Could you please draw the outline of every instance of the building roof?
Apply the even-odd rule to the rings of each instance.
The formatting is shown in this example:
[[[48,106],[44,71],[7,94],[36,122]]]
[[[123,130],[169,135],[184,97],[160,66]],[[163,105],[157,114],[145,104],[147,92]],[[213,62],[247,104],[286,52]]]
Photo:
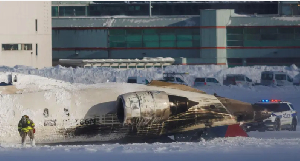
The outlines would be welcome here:
[[[200,16],[159,16],[161,17],[138,16],[132,17],[134,16],[113,16],[111,17],[98,17],[92,18],[94,17],[68,18],[53,18],[52,21],[52,27],[152,27],[181,26],[179,27],[186,26],[184,27],[191,26],[200,26]]]
[[[86,5],[94,2],[92,1],[51,1],[51,4],[54,5],[66,5],[70,6],[77,5]]]
[[[52,27],[57,28],[64,27],[62,28],[83,27],[182,27],[197,26],[201,26],[200,21],[200,15],[190,15],[182,16],[184,15],[172,16],[151,16],[153,17],[145,16],[130,16],[120,15],[118,16],[112,16],[90,17],[72,17],[52,18]],[[296,16],[291,17],[291,16],[266,15],[246,15],[232,14],[230,17],[226,26],[300,26],[300,17]]]
[[[271,16],[257,16],[251,15],[253,16],[243,15],[235,16],[237,15],[230,17],[230,19],[227,25],[228,26],[296,26],[300,25],[300,17],[289,17]]]
[[[170,57],[164,58],[163,57],[151,58],[146,57],[142,59],[59,59],[59,63],[64,65],[85,66],[105,66],[109,67],[116,66],[160,66],[172,65],[175,61],[175,59]]]
[[[72,6],[74,4],[149,4],[149,1],[51,1],[52,5],[68,5]],[[164,3],[169,4],[180,3],[184,4],[189,3],[213,3],[211,4],[217,3],[222,4],[241,3],[245,4],[254,3],[272,3],[272,1],[151,1],[152,4],[157,4]],[[280,2],[283,3],[289,3],[287,4],[293,3],[297,3],[297,0],[296,2],[290,1],[286,1],[288,2]]]

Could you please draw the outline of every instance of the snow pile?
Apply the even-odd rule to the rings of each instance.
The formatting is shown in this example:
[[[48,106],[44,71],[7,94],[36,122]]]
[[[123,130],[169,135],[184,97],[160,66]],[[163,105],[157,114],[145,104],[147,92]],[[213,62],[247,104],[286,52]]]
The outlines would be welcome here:
[[[148,144],[125,144],[127,145],[117,144],[89,145],[61,146],[63,145],[53,146],[42,145],[32,148],[21,149],[19,145],[6,145],[1,144],[0,149],[1,159],[6,160],[20,160],[21,157],[23,161],[36,161],[41,160],[45,161],[62,160],[66,158],[73,161],[90,160],[122,160],[149,160],[164,161],[168,160],[172,161],[191,160],[195,160],[201,158],[201,160],[241,160],[245,161],[260,160],[268,160],[277,161],[285,159],[288,160],[299,160],[300,155],[299,152],[299,147],[300,139],[267,139],[243,138],[228,138],[224,139],[217,139],[205,142],[195,143],[172,143],[164,144],[160,143]]]
[[[145,77],[150,80],[154,80],[162,78],[164,72],[180,72],[189,73],[188,75],[184,75],[184,80],[190,85],[192,85],[195,77],[214,77],[221,82],[226,74],[244,74],[246,75],[255,82],[260,82],[260,75],[262,71],[280,71],[287,72],[291,77],[295,77],[295,82],[299,81],[300,77],[299,70],[297,66],[293,65],[289,67],[285,66],[260,66],[242,67],[228,68],[223,66],[213,65],[197,65],[193,66],[185,65],[168,66],[164,69],[158,68],[136,69],[119,69],[102,67],[96,68],[67,68],[59,66],[49,68],[39,69],[41,70],[20,66],[13,68],[6,67],[4,66],[0,67],[0,72],[15,72],[25,74],[36,75],[40,76],[64,81],[72,83],[76,83],[91,84],[108,82],[126,82],[128,77],[133,76],[140,76]]]

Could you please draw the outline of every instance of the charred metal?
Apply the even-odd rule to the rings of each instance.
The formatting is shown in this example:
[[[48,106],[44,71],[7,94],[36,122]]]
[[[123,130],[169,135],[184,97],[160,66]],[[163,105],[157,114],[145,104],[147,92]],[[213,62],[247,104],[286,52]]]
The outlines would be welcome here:
[[[165,92],[164,90],[142,91],[132,92],[119,95],[115,102],[115,113],[110,113],[103,115],[95,115],[95,117],[77,121],[77,125],[75,128],[61,129],[61,134],[72,136],[86,136],[105,135],[113,133],[123,134],[127,137],[144,138],[164,138],[170,135],[176,136],[178,142],[184,138],[190,138],[187,140],[199,140],[199,137],[209,136],[212,137],[222,135],[217,133],[219,127],[235,125],[239,126],[239,122],[251,122],[264,119],[271,115],[259,107],[251,104],[219,96],[217,94],[209,95],[202,91],[181,85],[174,85],[156,81],[149,84],[151,86],[156,86],[190,92],[189,96]]]

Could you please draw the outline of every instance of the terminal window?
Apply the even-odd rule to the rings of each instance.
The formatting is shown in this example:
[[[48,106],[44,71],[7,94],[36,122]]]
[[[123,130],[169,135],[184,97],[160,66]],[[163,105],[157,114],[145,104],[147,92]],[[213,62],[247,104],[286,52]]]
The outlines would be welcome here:
[[[149,28],[144,29],[109,29],[109,41],[110,47],[120,47],[124,48],[143,47],[159,47],[163,48],[168,47],[200,47],[200,28],[155,28],[157,29]]]
[[[255,47],[277,46],[300,46],[300,28],[298,27],[246,27],[240,26],[242,27],[227,28],[227,46]]]
[[[2,51],[17,50],[32,50],[32,44],[2,44]]]

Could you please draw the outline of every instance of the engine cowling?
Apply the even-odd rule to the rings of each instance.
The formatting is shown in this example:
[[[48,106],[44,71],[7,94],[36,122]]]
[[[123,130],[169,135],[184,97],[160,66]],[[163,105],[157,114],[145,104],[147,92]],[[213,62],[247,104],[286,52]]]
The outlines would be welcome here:
[[[117,116],[120,122],[124,124],[147,124],[151,121],[152,123],[157,122],[159,122],[168,119],[171,114],[170,110],[170,106],[168,94],[166,92],[160,91],[141,91],[137,92],[134,92],[128,93],[121,95],[117,98]]]

